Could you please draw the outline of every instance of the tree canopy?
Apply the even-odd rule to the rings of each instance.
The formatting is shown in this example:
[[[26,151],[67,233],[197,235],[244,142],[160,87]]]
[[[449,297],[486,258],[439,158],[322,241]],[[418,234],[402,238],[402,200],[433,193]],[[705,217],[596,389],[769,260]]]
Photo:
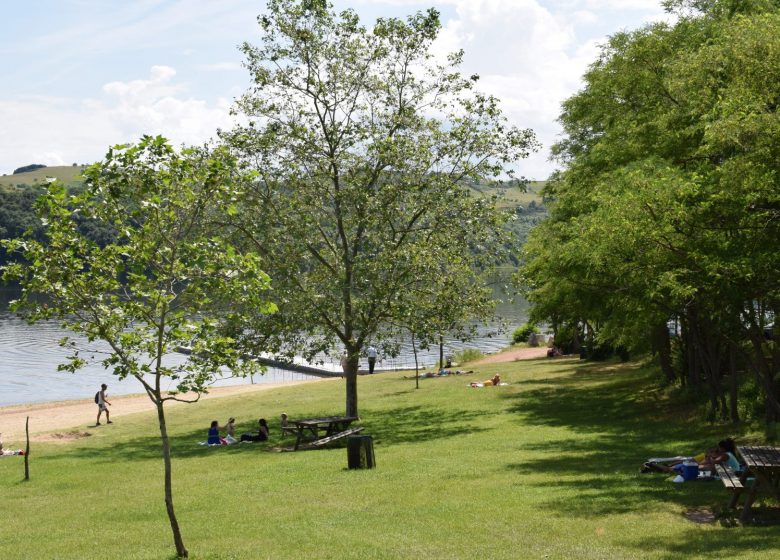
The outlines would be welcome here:
[[[780,87],[780,14],[777,1],[667,1],[678,16],[676,24],[656,24],[612,36],[586,74],[584,90],[566,101],[560,119],[566,134],[553,151],[565,168],[548,187],[546,195],[554,199],[549,220],[534,231],[526,248],[526,263],[522,273],[537,320],[547,320],[577,343],[656,349],[668,381],[679,380],[710,395],[711,415],[738,418],[737,387],[755,378],[764,397],[766,420],[780,420],[777,377],[780,354],[769,329],[780,306],[780,255],[775,249],[780,236],[780,144],[778,106]]]

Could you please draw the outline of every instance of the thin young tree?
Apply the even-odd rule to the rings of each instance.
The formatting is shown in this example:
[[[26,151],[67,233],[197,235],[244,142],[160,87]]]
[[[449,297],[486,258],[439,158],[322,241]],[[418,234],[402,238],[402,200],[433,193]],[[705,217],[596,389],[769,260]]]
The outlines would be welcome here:
[[[270,282],[255,253],[239,253],[212,226],[233,208],[246,178],[225,150],[187,149],[178,154],[162,137],[144,137],[138,145],[112,147],[104,160],[85,171],[86,187],[81,194],[69,195],[64,186],[54,183],[36,205],[45,230],[45,240],[17,239],[4,242],[10,253],[20,252],[24,259],[5,268],[5,279],[20,281],[23,291],[13,309],[26,311],[30,320],[60,319],[64,327],[83,336],[60,342],[73,352],[59,370],[75,372],[88,362],[77,340],[104,341],[109,348],[101,363],[119,378],[135,377],[157,410],[162,448],[165,502],[178,557],[188,556],[174,509],[170,440],[165,415],[165,403],[172,401],[196,402],[225,366],[236,376],[256,372],[257,364],[243,360],[237,340],[224,334],[228,325],[234,329],[248,309],[272,314],[274,307],[263,297]],[[101,246],[82,233],[84,222],[94,222],[111,230],[113,239]],[[193,348],[192,357],[180,365],[168,365],[163,356],[190,342]]]

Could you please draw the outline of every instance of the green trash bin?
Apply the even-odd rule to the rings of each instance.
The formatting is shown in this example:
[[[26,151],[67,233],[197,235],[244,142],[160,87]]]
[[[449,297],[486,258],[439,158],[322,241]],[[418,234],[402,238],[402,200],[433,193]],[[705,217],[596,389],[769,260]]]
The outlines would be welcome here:
[[[372,435],[356,435],[347,437],[348,469],[368,469],[375,468],[375,460]]]

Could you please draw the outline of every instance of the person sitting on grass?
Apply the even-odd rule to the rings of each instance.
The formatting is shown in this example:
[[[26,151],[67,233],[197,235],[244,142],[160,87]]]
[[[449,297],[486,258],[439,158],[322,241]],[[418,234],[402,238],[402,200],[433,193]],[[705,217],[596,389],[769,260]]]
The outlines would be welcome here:
[[[267,441],[269,436],[269,428],[267,422],[264,418],[260,418],[258,422],[258,429],[257,433],[246,433],[242,434],[240,440],[243,442],[258,442]]]
[[[228,421],[225,426],[220,429],[225,429],[226,435],[224,440],[228,445],[236,443],[238,441],[235,437],[235,418],[230,417]]]
[[[213,420],[211,423],[208,433],[207,445],[219,445],[225,443],[222,439],[219,434],[219,425],[217,420]]]

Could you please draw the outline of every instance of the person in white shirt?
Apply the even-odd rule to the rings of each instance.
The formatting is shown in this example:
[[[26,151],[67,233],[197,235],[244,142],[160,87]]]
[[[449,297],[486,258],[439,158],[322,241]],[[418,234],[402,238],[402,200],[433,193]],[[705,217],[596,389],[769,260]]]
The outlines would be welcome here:
[[[369,374],[373,374],[377,357],[377,350],[373,346],[369,346],[366,351],[368,359],[369,369]]]

